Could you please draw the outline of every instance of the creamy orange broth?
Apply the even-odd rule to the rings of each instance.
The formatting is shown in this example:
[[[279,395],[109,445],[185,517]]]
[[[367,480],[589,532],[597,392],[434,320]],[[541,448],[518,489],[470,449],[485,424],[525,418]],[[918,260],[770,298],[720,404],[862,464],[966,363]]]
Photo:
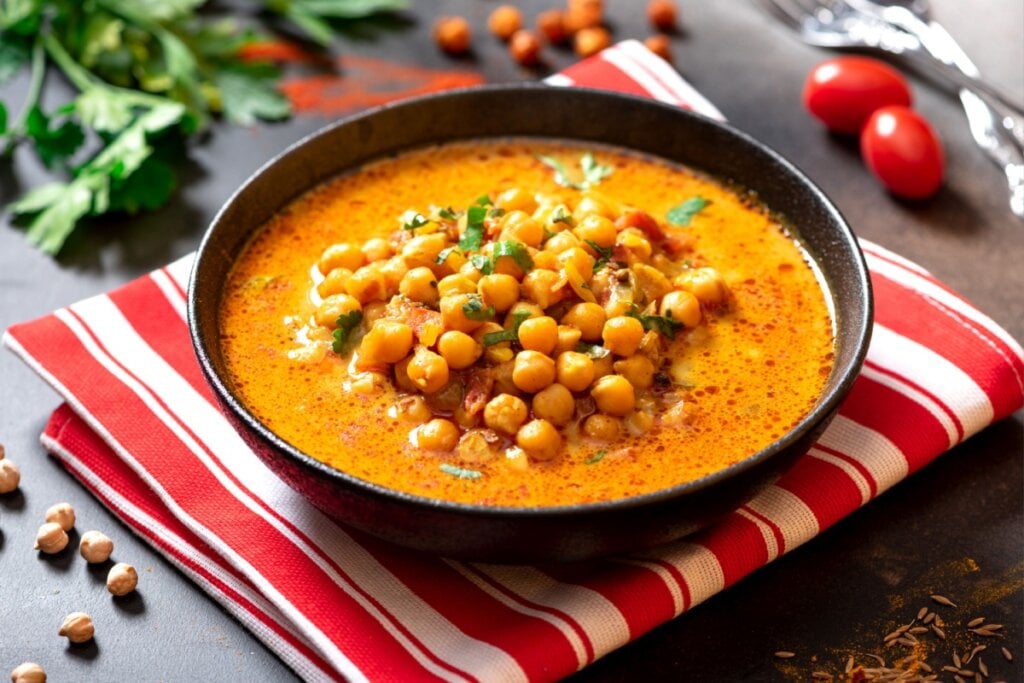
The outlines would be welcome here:
[[[374,163],[316,188],[282,211],[250,241],[228,280],[221,311],[222,345],[234,390],[259,419],[297,448],[347,473],[384,486],[422,496],[484,505],[549,506],[615,499],[657,491],[718,471],[769,445],[810,411],[832,365],[832,324],[824,294],[803,253],[776,220],[751,198],[690,170],[620,150],[590,147],[615,171],[596,188],[605,196],[645,210],[664,224],[667,211],[689,197],[700,194],[711,202],[682,232],[692,236],[694,250],[688,257],[716,267],[732,291],[729,307],[711,314],[701,327],[679,333],[669,347],[672,380],[681,403],[659,416],[651,432],[607,445],[569,438],[560,457],[516,471],[500,461],[467,465],[483,475],[475,479],[458,478],[438,468],[443,461],[459,465],[456,454],[417,451],[409,437],[410,428],[387,414],[399,395],[390,385],[375,396],[346,393],[347,360],[332,353],[308,353],[311,267],[327,245],[342,241],[358,242],[393,232],[396,218],[411,207],[466,206],[483,193],[494,193],[515,186],[579,201],[580,193],[555,184],[551,170],[537,160],[538,153],[574,160],[585,148],[539,140],[507,140],[452,144],[414,151]]]

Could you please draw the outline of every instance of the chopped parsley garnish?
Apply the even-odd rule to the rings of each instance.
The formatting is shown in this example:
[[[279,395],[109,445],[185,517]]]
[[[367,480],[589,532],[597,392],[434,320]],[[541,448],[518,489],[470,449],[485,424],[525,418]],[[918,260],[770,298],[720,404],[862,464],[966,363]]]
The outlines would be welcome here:
[[[453,210],[452,207],[447,207],[439,210],[438,213],[439,217],[451,221],[457,221],[461,214]]]
[[[459,247],[453,245],[442,250],[438,255],[435,262],[439,265],[442,265],[453,252],[458,251]]]
[[[611,247],[602,247],[592,239],[586,239],[585,242],[598,253],[598,258],[595,262],[593,270],[596,273],[608,263],[612,256],[613,248]]]
[[[332,349],[336,354],[341,355],[352,331],[359,325],[362,319],[362,312],[358,310],[354,310],[340,315],[336,321],[337,328],[333,332],[333,338]]]
[[[586,462],[587,465],[595,464],[601,461],[607,454],[607,450],[599,450],[590,458]]]
[[[571,227],[573,227],[575,223],[572,216],[564,206],[558,206],[553,212],[551,216],[551,221],[554,223],[564,223]]]
[[[488,333],[483,336],[483,342],[485,346],[490,346],[507,341],[510,342],[518,341],[518,330],[522,323],[530,317],[529,311],[519,311],[514,313],[512,318],[513,324],[511,329],[504,330],[500,332]]]
[[[581,353],[593,359],[600,359],[606,357],[611,353],[609,349],[601,345],[584,342],[578,342],[574,350],[578,353]]]
[[[667,214],[667,221],[673,225],[684,227],[688,226],[691,222],[694,216],[706,207],[711,201],[699,196],[694,196],[669,210]]]
[[[476,199],[475,204],[479,206],[485,207],[494,204],[490,198],[487,194],[483,194]]]
[[[479,204],[469,207],[467,213],[467,225],[466,230],[461,237],[459,241],[459,247],[465,252],[474,251],[479,250],[483,243],[484,231],[484,221],[486,217],[487,210],[485,206]]]
[[[576,181],[571,178],[563,164],[555,158],[545,155],[537,155],[538,159],[553,170],[555,174],[554,178],[556,183],[562,186],[578,190],[586,190],[599,184],[605,178],[611,175],[614,169],[610,166],[598,163],[591,152],[586,152],[581,157],[579,163],[582,174],[582,181]]]
[[[464,479],[473,480],[481,478],[484,475],[479,471],[463,468],[447,463],[441,463],[439,467],[441,471],[460,479]]]
[[[485,275],[491,274],[493,269],[493,264],[490,258],[481,254],[477,254],[470,257],[470,262],[473,266],[475,268]]]
[[[638,319],[641,323],[645,331],[649,331],[653,330],[674,341],[675,332],[684,327],[683,323],[674,320],[671,315],[671,311],[668,316],[648,315],[641,313],[635,303],[627,313],[628,316]]]
[[[491,209],[489,213],[489,217],[494,218],[504,216],[506,212],[505,209],[499,207]]]
[[[492,266],[491,270],[493,271],[493,264],[496,264],[498,259],[502,257],[511,257],[524,273],[529,272],[533,267],[533,261],[525,245],[515,240],[504,240],[495,243],[492,258]]]
[[[416,213],[411,220],[404,223],[403,226],[403,230],[411,231],[423,226],[430,222],[422,214]]]
[[[468,319],[476,321],[488,320],[494,317],[495,311],[493,306],[484,307],[483,303],[478,295],[470,295],[469,301],[462,306],[463,313]]]

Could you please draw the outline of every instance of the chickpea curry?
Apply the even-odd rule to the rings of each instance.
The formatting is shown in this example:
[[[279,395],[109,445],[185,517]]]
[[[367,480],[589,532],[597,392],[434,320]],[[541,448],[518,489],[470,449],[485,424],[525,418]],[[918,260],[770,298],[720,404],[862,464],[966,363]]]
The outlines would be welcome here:
[[[818,276],[792,236],[753,196],[683,167],[627,151],[534,139],[451,142],[374,162],[312,190],[274,217],[247,245],[230,276],[221,304],[221,343],[234,391],[260,420],[295,447],[353,476],[411,494],[481,505],[530,506],[568,505],[642,495],[696,479],[740,461],[783,435],[812,409],[832,368],[832,317]]]

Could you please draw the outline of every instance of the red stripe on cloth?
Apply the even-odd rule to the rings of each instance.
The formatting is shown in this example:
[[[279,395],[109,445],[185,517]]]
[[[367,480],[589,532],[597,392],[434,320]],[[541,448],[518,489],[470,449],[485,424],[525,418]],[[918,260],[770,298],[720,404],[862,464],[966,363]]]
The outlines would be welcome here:
[[[768,553],[764,537],[756,523],[734,511],[707,531],[699,532],[691,541],[704,546],[714,554],[720,563],[724,580],[723,587],[729,587],[750,573],[766,564],[768,560]]]
[[[777,554],[780,556],[786,552],[786,548],[785,539],[782,531],[778,524],[770,518],[747,505],[741,507],[746,513],[760,521],[769,528],[775,540],[778,551]]]
[[[649,93],[635,81],[615,66],[605,61],[599,56],[593,56],[565,69],[561,73],[575,81],[579,85],[646,97],[650,97]]]
[[[956,432],[956,441],[960,443],[965,437],[964,427],[961,420],[954,410],[947,405],[943,398],[916,382],[897,372],[881,366],[867,358],[865,366],[921,394],[931,400],[935,405],[952,423]],[[947,442],[944,446],[948,446]]]
[[[648,557],[638,559],[656,564],[670,574],[675,580],[681,592],[683,600],[682,611],[688,610],[692,604],[692,594],[688,583],[684,575],[680,572],[676,566],[671,563],[658,558]]]
[[[861,491],[851,479],[849,475],[836,465],[814,457],[803,457],[777,481],[776,485],[792,493],[804,502],[815,516],[821,531],[861,506],[862,501]]]
[[[863,463],[854,456],[836,449],[824,446],[817,442],[814,447],[816,449],[840,459],[849,464],[860,474],[865,481],[870,491],[870,498],[876,497],[878,492],[877,482],[871,472],[865,467]]]

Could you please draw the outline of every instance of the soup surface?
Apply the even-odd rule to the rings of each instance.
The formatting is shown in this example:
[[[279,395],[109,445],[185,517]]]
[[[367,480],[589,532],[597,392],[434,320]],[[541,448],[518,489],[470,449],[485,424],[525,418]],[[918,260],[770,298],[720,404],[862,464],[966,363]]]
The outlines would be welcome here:
[[[448,144],[408,152],[327,182],[294,202],[254,235],[231,273],[221,304],[221,343],[234,391],[262,422],[297,448],[355,477],[412,494],[481,505],[546,506],[610,500],[658,491],[726,468],[778,439],[812,409],[832,367],[832,320],[820,282],[796,242],[756,198],[682,167],[621,150],[533,139],[509,139]]]

